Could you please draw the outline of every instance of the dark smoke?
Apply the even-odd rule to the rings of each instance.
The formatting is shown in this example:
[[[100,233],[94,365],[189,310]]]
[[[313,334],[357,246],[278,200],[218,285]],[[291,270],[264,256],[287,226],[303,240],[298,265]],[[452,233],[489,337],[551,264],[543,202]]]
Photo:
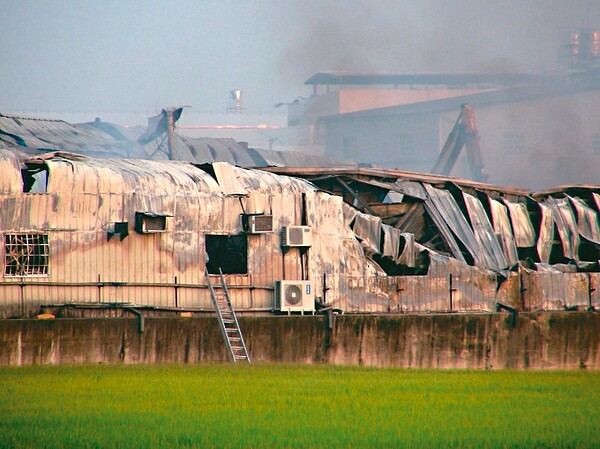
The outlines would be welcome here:
[[[366,2],[357,0],[325,2],[309,0],[298,4],[282,6],[275,9],[277,32],[281,34],[284,43],[280,56],[282,77],[290,83],[299,84],[318,71],[339,71],[397,73],[490,73],[495,72],[550,73],[555,70],[561,34],[565,28],[585,25],[600,28],[600,3],[587,0],[562,1],[534,0],[491,2],[468,0],[457,2],[446,2],[442,0],[378,1]]]

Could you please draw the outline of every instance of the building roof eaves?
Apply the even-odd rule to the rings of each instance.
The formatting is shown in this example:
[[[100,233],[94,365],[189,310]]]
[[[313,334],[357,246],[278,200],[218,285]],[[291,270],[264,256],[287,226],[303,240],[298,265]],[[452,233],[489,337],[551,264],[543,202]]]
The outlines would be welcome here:
[[[378,117],[411,114],[421,114],[440,113],[455,110],[463,104],[467,103],[476,108],[482,108],[502,104],[561,96],[591,90],[600,89],[600,84],[548,84],[498,90],[428,101],[353,112],[319,117],[321,121],[326,122],[357,118],[374,118]]]
[[[530,74],[505,73],[493,74],[479,74],[473,73],[469,74],[453,73],[423,73],[411,74],[407,73],[401,74],[368,73],[326,71],[316,73],[303,84],[308,85],[392,85],[396,86],[403,85],[443,85],[452,86],[483,85],[507,86],[526,83],[538,82],[549,79],[547,76]]]
[[[478,190],[499,192],[513,195],[524,196],[528,196],[530,192],[526,189],[508,186],[500,186],[478,182],[466,179],[418,172],[403,171],[394,169],[385,169],[354,167],[265,167],[264,170],[279,174],[284,174],[290,176],[306,177],[311,180],[313,177],[334,176],[357,176],[372,177],[382,179],[399,179],[423,182],[431,184],[441,184],[452,183],[460,187],[468,187]]]

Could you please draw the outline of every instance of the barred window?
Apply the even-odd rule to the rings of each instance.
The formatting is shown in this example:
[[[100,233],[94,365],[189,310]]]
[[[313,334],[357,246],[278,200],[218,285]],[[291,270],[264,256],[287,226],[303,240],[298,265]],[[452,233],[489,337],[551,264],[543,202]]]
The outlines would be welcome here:
[[[5,234],[5,269],[4,274],[7,276],[42,276],[48,274],[48,266],[49,250],[48,235],[44,234]]]

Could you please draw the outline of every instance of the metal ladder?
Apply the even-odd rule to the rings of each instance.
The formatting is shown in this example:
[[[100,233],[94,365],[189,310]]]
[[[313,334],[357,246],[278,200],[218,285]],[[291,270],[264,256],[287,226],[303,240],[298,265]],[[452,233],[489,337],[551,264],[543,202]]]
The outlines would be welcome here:
[[[247,350],[239,325],[236,315],[231,304],[228,290],[221,270],[219,267],[219,273],[221,281],[221,286],[213,285],[210,280],[210,274],[205,269],[206,277],[214,307],[215,307],[221,330],[227,347],[230,360],[234,363],[243,362],[251,363],[250,357]]]

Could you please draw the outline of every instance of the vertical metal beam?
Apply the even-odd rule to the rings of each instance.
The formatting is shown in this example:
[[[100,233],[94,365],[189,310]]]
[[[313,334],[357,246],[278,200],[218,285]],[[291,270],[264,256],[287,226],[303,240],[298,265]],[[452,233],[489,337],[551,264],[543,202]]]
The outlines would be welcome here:
[[[169,109],[164,111],[167,119],[167,137],[168,151],[167,155],[169,160],[173,160],[174,140],[174,129],[173,110]]]

